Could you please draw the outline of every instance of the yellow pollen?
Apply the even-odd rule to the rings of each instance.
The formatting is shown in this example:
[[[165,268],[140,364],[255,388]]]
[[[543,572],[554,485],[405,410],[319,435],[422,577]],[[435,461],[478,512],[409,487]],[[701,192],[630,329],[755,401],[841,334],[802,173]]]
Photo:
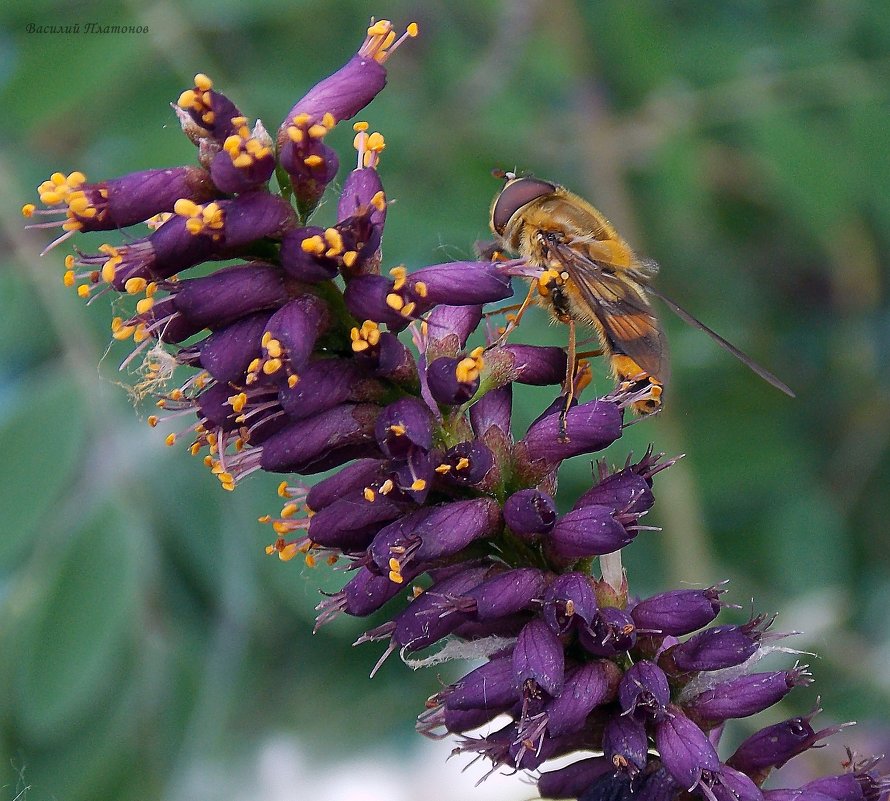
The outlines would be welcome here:
[[[287,504],[282,508],[281,513],[281,518],[290,518],[298,512],[299,508],[298,504],[292,502]]]
[[[393,293],[389,293],[386,297],[386,304],[391,308],[397,311],[401,310],[405,306],[404,302],[401,296],[397,294]]]
[[[400,424],[394,424],[389,427],[390,431],[397,436],[404,436],[406,433],[406,429],[404,425]]]
[[[566,601],[565,607],[566,615],[570,617],[574,615],[575,611],[575,607],[574,602],[571,598]]]
[[[342,261],[347,268],[351,268],[357,260],[358,254],[355,250],[351,250],[345,252],[342,257]]]
[[[418,296],[422,298],[426,298],[428,294],[427,285],[422,281],[418,281],[414,284],[413,289]]]
[[[282,481],[278,486],[277,490],[277,494],[281,497],[285,498],[290,497],[288,491],[288,485],[286,481]]]
[[[157,426],[159,421],[158,416],[154,415],[150,415],[147,419],[148,425],[153,428]]]
[[[376,495],[375,491],[370,487],[366,487],[363,491],[363,496],[366,501],[370,502],[374,502]]]
[[[394,583],[399,584],[403,583],[404,579],[399,572],[395,571],[390,571],[388,575],[389,580]]]
[[[154,299],[147,297],[138,301],[136,305],[136,309],[137,313],[141,315],[145,314],[152,308],[154,304]]]
[[[324,163],[324,159],[319,155],[314,154],[304,158],[303,161],[306,166],[312,168],[318,167]]]
[[[456,470],[463,470],[467,469],[470,465],[470,461],[465,457],[461,457],[458,461],[456,465]]]
[[[281,369],[282,365],[281,359],[268,359],[263,365],[263,373],[267,375],[271,375]]]
[[[372,198],[370,202],[378,211],[383,211],[386,207],[385,195],[383,191],[378,191]]]
[[[299,375],[293,374],[288,377],[287,382],[288,388],[292,389],[299,383]]]
[[[416,38],[419,34],[419,28],[417,22],[412,22],[407,26],[406,30],[406,34],[411,38]]]
[[[272,340],[273,336],[272,332],[268,331],[265,331],[261,339],[261,344],[263,347],[267,347],[268,343]]]
[[[363,340],[356,340],[352,342],[352,348],[353,352],[359,353],[369,349],[370,345],[367,341]]]
[[[416,491],[421,491],[425,489],[427,485],[426,480],[418,478],[413,481],[411,486],[411,490]]]
[[[63,282],[66,287],[70,287],[74,285],[75,281],[75,274],[73,270],[69,270],[64,273],[63,278]]]
[[[308,237],[301,242],[301,248],[304,252],[317,255],[321,255],[325,251],[326,247],[324,242],[321,236],[315,235],[316,236]]]
[[[297,555],[298,551],[296,543],[290,543],[279,550],[278,555],[280,560],[286,562],[292,560]]]
[[[266,347],[269,356],[273,358],[280,358],[284,352],[279,340],[275,339],[270,339]]]
[[[414,312],[417,304],[412,301],[406,304],[399,310],[401,315],[406,317],[410,317]]]
[[[29,218],[33,215],[36,210],[36,205],[32,203],[22,205],[21,212],[24,217]]]
[[[258,517],[258,522],[262,524],[267,524],[271,522],[271,515],[267,514],[262,516]]]
[[[443,463],[435,468],[435,472],[443,475],[448,473],[451,469],[451,465],[447,464],[448,463]]]
[[[328,129],[323,125],[318,124],[314,124],[308,128],[307,133],[311,138],[319,139],[324,137],[328,133]]]
[[[392,30],[392,26],[390,20],[379,20],[367,29],[367,35],[370,37],[386,36]]]
[[[176,441],[176,434],[172,433],[165,438],[165,445],[170,446],[174,445]]]
[[[383,135],[378,132],[373,132],[368,137],[366,147],[370,150],[378,153],[385,149],[385,141]]]
[[[311,116],[305,112],[294,116],[293,121],[297,126],[304,127],[308,125],[311,120]]]
[[[312,554],[306,554],[305,559],[305,563],[307,567],[312,568],[316,566],[317,562],[316,557]]]
[[[353,124],[353,130],[356,132],[364,132],[368,130],[369,126],[368,122],[364,121],[358,121]]]
[[[394,482],[390,479],[386,479],[381,485],[379,489],[379,493],[383,495],[388,495],[394,488]]]
[[[203,92],[209,91],[212,88],[213,84],[212,80],[204,73],[199,73],[194,76],[194,86]]]

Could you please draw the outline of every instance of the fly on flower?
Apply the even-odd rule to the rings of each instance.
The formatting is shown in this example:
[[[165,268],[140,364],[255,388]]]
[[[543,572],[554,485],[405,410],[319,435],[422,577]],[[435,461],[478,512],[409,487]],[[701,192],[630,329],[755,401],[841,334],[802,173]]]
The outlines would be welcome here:
[[[588,202],[555,183],[532,177],[518,177],[512,173],[497,173],[507,181],[491,206],[490,226],[505,248],[520,254],[529,270],[517,272],[532,281],[529,293],[507,331],[514,327],[533,299],[545,307],[556,320],[569,326],[568,370],[566,384],[567,403],[561,419],[560,435],[565,436],[565,416],[570,404],[575,363],[575,323],[594,328],[603,351],[609,358],[612,372],[623,388],[636,392],[648,390],[644,398],[633,403],[634,410],[642,414],[654,412],[661,406],[661,395],[670,375],[665,334],[649,302],[649,295],[659,298],[687,323],[703,331],[762,378],[792,398],[792,389],[748,356],[650,285],[659,265],[636,254],[603,215]]]

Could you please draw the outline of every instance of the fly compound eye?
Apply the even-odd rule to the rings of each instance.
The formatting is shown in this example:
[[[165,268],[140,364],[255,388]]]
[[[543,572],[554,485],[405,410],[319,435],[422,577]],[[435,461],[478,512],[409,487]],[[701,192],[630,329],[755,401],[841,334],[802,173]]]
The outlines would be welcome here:
[[[496,234],[502,235],[509,221],[518,210],[529,203],[539,198],[552,193],[556,190],[556,186],[546,181],[534,178],[519,178],[508,181],[493,205],[491,216],[491,227]]]

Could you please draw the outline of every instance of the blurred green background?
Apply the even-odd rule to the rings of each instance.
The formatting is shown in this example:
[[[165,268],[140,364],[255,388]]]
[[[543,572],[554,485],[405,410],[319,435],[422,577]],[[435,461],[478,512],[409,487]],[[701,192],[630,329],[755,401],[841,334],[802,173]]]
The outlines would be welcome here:
[[[250,115],[274,130],[296,99],[355,52],[371,14],[420,24],[422,34],[389,62],[389,88],[361,115],[388,138],[380,172],[391,198],[384,260],[414,267],[471,255],[473,242],[486,237],[493,167],[524,169],[565,184],[595,202],[637,249],[661,262],[660,287],[797,389],[792,402],[665,311],[674,372],[665,413],[631,428],[608,454],[614,462],[647,445],[687,457],[657,480],[653,522],[665,528],[628,548],[631,588],[639,594],[732,578],[728,620],[745,618],[751,609],[781,612],[777,628],[806,630],[793,647],[815,652],[816,684],[731,736],[811,708],[820,692],[827,711],[817,722],[863,721],[820,754],[827,769],[836,769],[845,742],[870,752],[890,746],[890,537],[890,378],[890,324],[886,267],[890,250],[890,5],[885,2],[525,1],[357,2],[238,2],[56,3],[36,1],[0,9],[0,106],[5,109],[0,277],[0,438],[6,452],[0,472],[0,799],[299,799],[345,801],[531,798],[534,789],[515,780],[466,790],[484,771],[478,765],[462,776],[445,743],[425,744],[413,732],[413,718],[448,669],[412,672],[394,658],[370,681],[378,649],[349,647],[365,624],[343,619],[311,636],[318,587],[338,587],[340,576],[263,556],[269,533],[255,518],[278,508],[274,476],[255,476],[232,496],[181,448],[167,449],[117,385],[124,346],[108,346],[110,310],[104,298],[87,308],[60,282],[65,247],[39,259],[48,237],[23,230],[19,209],[51,171],[81,169],[92,179],[193,161],[195,149],[181,136],[168,105],[203,70]],[[148,35],[28,35],[26,25],[148,24]],[[563,471],[560,499],[565,506],[590,482],[589,459],[577,459]],[[534,311],[516,341],[564,343],[565,333]],[[552,399],[552,390],[517,393],[518,428]],[[352,133],[347,124],[330,137],[346,165]],[[608,388],[605,366],[596,364],[597,389]]]

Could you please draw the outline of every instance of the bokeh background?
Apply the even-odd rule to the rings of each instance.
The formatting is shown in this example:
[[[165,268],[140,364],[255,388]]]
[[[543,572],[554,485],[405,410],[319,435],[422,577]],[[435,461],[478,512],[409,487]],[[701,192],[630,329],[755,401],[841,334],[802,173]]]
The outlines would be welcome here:
[[[794,386],[799,398],[790,401],[665,311],[675,374],[664,413],[631,428],[608,454],[614,462],[647,446],[687,457],[657,480],[653,521],[665,530],[641,537],[627,550],[631,585],[638,594],[731,578],[727,621],[746,618],[750,610],[781,612],[777,628],[804,630],[793,646],[814,653],[815,687],[797,691],[759,726],[809,709],[823,696],[822,722],[862,721],[817,755],[823,769],[836,770],[846,742],[869,752],[890,748],[890,536],[890,369],[887,263],[890,255],[890,5],[880,0],[688,1],[458,0],[369,4],[353,1],[58,3],[5,3],[0,13],[0,102],[5,118],[0,164],[0,444],[0,799],[97,799],[377,801],[532,798],[534,788],[515,777],[471,787],[485,769],[448,762],[449,744],[420,741],[412,720],[449,668],[413,672],[393,658],[369,681],[378,650],[349,646],[365,624],[344,618],[311,636],[318,587],[338,587],[338,575],[264,556],[268,532],[255,518],[278,507],[274,477],[255,477],[231,495],[181,448],[167,449],[119,385],[123,345],[109,345],[110,310],[104,299],[87,308],[61,283],[63,248],[38,258],[47,237],[23,230],[19,209],[51,171],[80,169],[93,179],[192,161],[195,151],[179,132],[168,105],[203,70],[250,115],[274,130],[295,100],[356,50],[370,15],[420,23],[421,35],[390,61],[390,87],[361,115],[388,138],[380,172],[392,199],[384,251],[387,265],[419,266],[468,256],[486,233],[493,167],[525,169],[567,185],[599,205],[637,249],[661,262],[660,287]],[[87,23],[149,25],[147,35],[28,35],[26,25]],[[523,325],[516,341],[562,343],[566,334],[535,311]],[[590,483],[590,459],[577,459],[565,467],[560,490],[563,505]],[[552,399],[552,390],[516,393],[520,426]],[[343,125],[330,138],[348,163],[351,129]],[[743,738],[756,723],[744,720],[729,736]],[[596,364],[597,388],[608,387],[605,366]]]

